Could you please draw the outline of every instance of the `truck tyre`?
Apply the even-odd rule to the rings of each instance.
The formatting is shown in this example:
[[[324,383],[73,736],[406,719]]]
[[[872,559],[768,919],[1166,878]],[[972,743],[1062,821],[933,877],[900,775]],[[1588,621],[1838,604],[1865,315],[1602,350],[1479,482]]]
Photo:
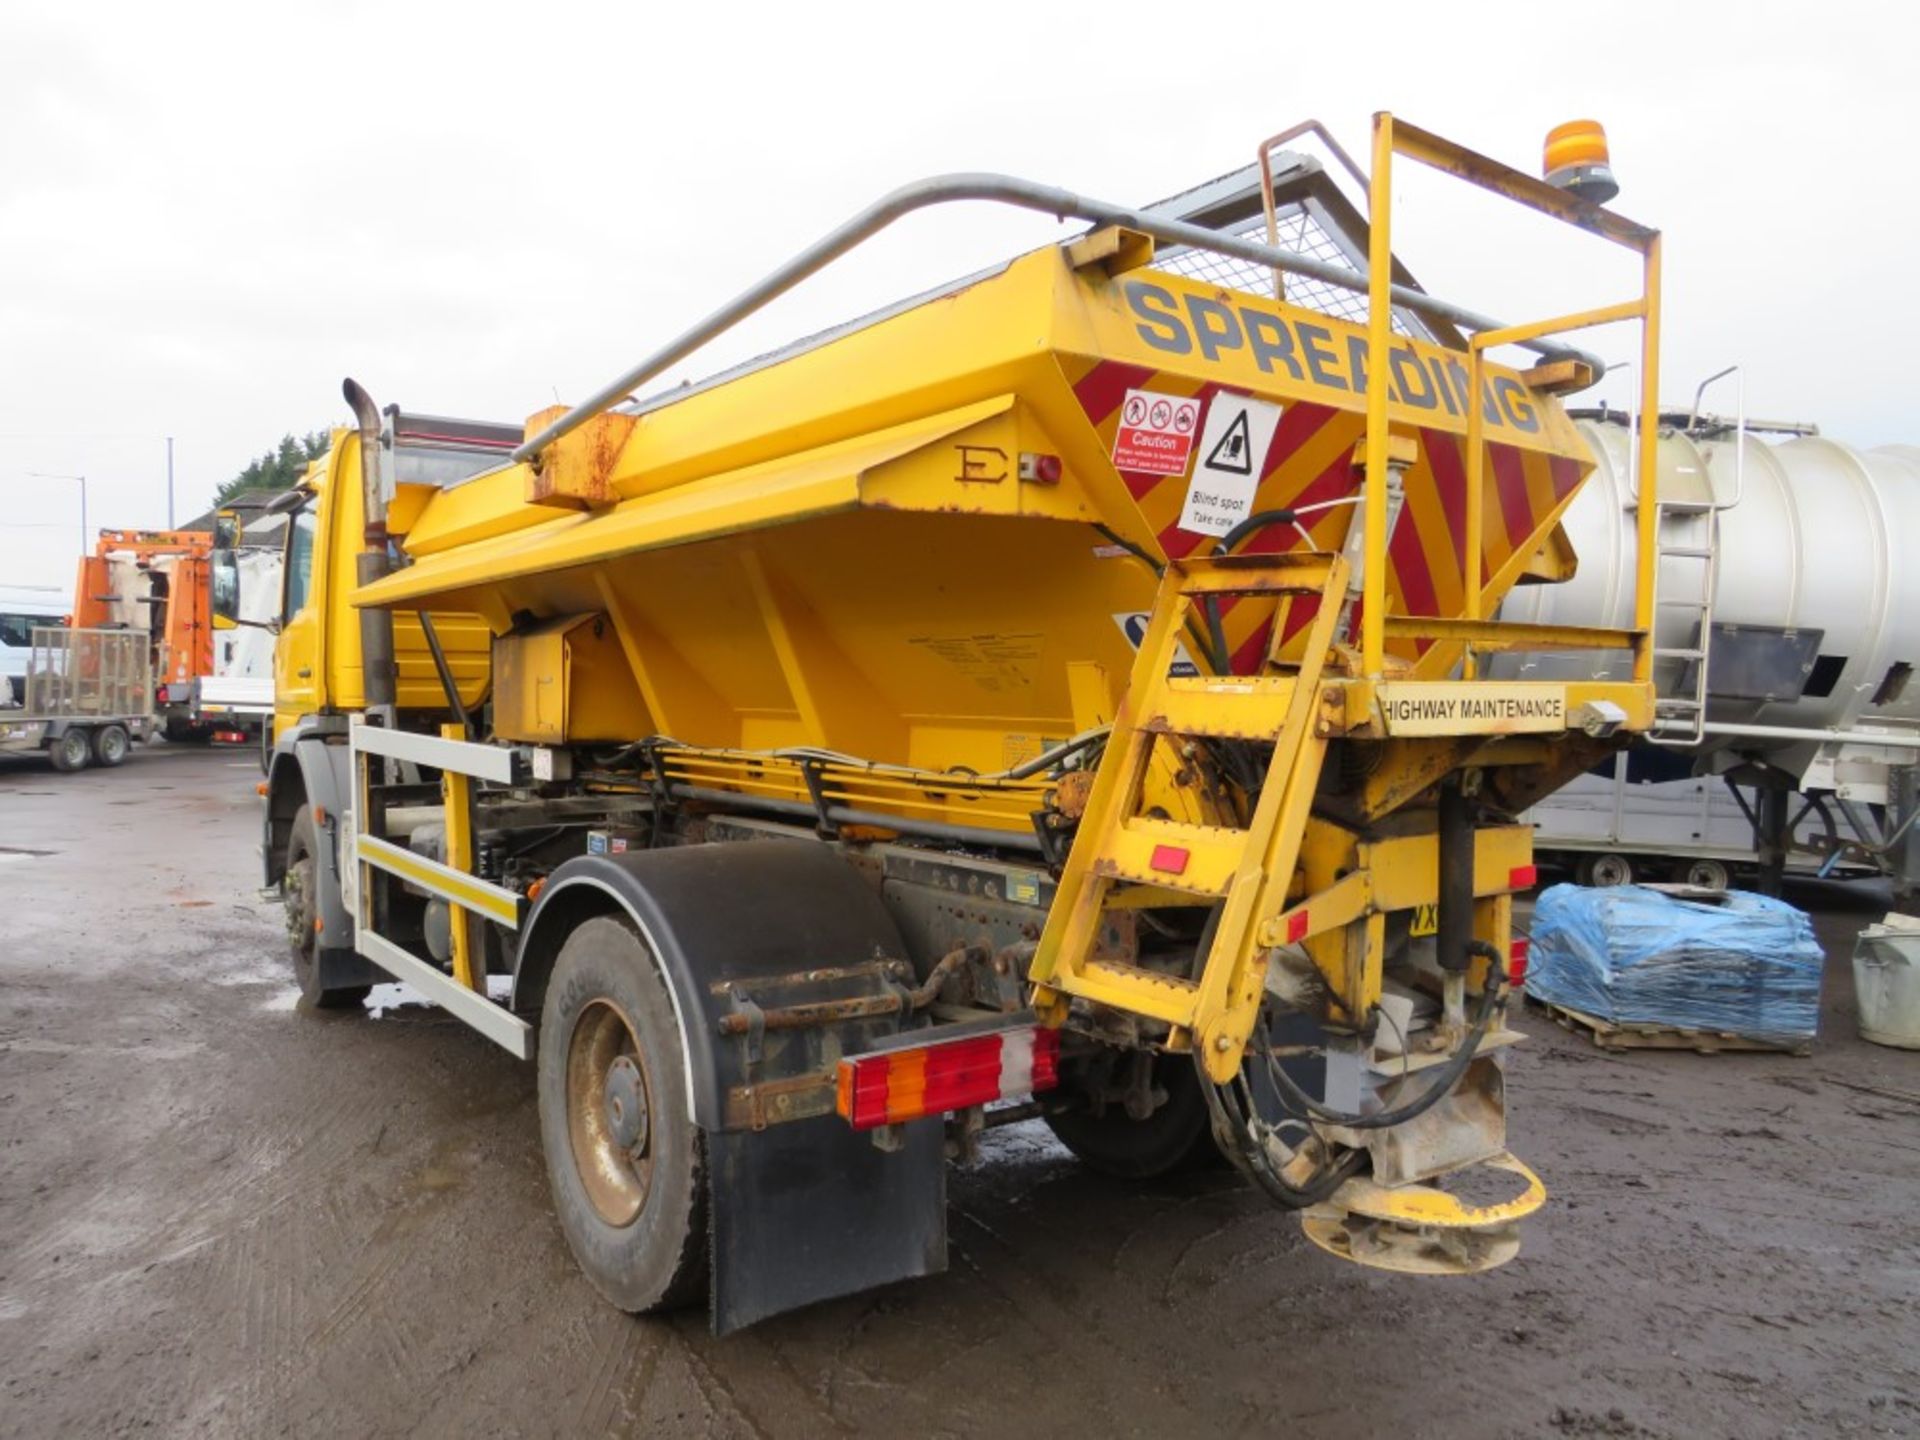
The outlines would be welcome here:
[[[94,732],[91,739],[91,751],[93,760],[104,767],[115,767],[123,764],[128,757],[131,743],[128,731],[119,724],[108,724]]]
[[[1714,890],[1725,890],[1731,887],[1732,878],[1729,866],[1725,862],[1709,857],[1700,857],[1684,863],[1678,867],[1677,880],[1684,884]]]
[[[54,770],[63,773],[74,773],[86,768],[92,757],[92,747],[86,730],[76,727],[70,727],[49,744],[49,758]]]
[[[1204,1166],[1222,1158],[1213,1138],[1205,1103],[1192,1063],[1183,1056],[1157,1056],[1153,1061],[1152,1085],[1168,1097],[1144,1120],[1135,1120],[1118,1103],[1109,1103],[1098,1116],[1087,1110],[1067,1111],[1046,1117],[1049,1128],[1083,1164],[1096,1171],[1122,1179],[1141,1180]]]
[[[587,919],[566,938],[556,959],[544,1000],[537,1060],[538,1105],[546,1164],[560,1224],[579,1266],[604,1297],[629,1313],[663,1310],[705,1298],[707,1255],[703,1141],[689,1111],[685,1051],[671,995],[649,946],[620,918]]]
[[[1576,867],[1576,879],[1580,885],[1596,888],[1606,888],[1633,884],[1636,878],[1633,863],[1627,855],[1601,852],[1583,856]]]
[[[295,815],[288,842],[283,887],[286,923],[292,967],[304,1007],[323,1010],[359,1008],[372,987],[365,984],[325,987],[321,983],[315,919],[318,913],[317,886],[318,842],[310,807],[303,804]]]

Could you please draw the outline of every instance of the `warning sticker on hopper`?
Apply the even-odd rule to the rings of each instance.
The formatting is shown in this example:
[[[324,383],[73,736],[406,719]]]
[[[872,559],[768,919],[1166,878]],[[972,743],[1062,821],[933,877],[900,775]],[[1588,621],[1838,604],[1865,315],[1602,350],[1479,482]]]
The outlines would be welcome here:
[[[1270,446],[1282,412],[1278,405],[1247,397],[1223,393],[1213,399],[1199,443],[1200,458],[1191,480],[1179,527],[1193,533],[1224,535],[1248,516]]]
[[[1129,390],[1123,403],[1113,449],[1113,461],[1117,470],[1163,475],[1184,475],[1188,465],[1201,410],[1201,401],[1192,398],[1140,390]]]

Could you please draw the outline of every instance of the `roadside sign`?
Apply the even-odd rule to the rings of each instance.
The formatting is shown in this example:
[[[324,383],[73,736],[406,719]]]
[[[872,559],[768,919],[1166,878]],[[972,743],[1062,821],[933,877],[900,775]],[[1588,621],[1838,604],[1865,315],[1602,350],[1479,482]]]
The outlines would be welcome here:
[[[1180,475],[1186,473],[1202,408],[1199,399],[1131,389],[1126,395],[1114,441],[1113,460],[1117,470],[1160,475]]]
[[[1223,536],[1249,515],[1266,456],[1282,412],[1278,405],[1244,396],[1221,393],[1213,398],[1199,442],[1200,460],[1191,479],[1179,526],[1190,532]]]

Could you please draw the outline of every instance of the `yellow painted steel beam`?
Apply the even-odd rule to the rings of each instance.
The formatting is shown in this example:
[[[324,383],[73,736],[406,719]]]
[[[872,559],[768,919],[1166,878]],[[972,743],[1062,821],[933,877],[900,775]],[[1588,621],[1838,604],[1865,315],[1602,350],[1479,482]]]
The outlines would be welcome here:
[[[388,872],[511,928],[519,925],[521,899],[515,893],[460,872],[376,836],[362,834],[358,837],[355,854],[360,861]]]
[[[1386,542],[1389,421],[1387,383],[1369,384],[1366,399],[1362,629],[1362,674],[1376,680],[1383,674],[1386,600]],[[1375,114],[1369,205],[1368,354],[1386,357],[1391,343],[1391,185],[1396,130],[1392,116],[1383,112]],[[1476,426],[1483,409],[1477,388],[1468,398],[1469,452],[1477,456]],[[1479,548],[1469,545],[1470,569],[1478,566]]]
[[[468,776],[450,769],[442,772],[446,864],[457,871],[470,872],[474,869],[474,845],[471,802],[471,782]],[[486,988],[483,942],[472,914],[462,905],[453,905],[450,919],[454,979],[467,988],[484,995]],[[463,742],[467,737],[463,726],[449,723],[441,728],[442,737]]]
[[[1463,618],[1394,615],[1387,618],[1385,628],[1388,639],[1428,639],[1471,644],[1478,649],[1510,651],[1587,649],[1592,650],[1630,650],[1639,638],[1638,632],[1618,629],[1479,620]]]
[[[1390,132],[1396,152],[1407,157],[1642,253],[1657,242],[1659,232],[1597,205],[1582,200],[1541,180],[1402,120],[1392,120]],[[1375,115],[1376,128],[1384,116]]]

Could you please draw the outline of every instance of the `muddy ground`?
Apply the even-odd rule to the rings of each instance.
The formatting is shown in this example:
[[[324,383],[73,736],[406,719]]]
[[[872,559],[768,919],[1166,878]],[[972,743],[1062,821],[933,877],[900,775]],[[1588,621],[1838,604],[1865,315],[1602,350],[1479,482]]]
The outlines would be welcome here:
[[[1886,904],[1872,888],[1802,887],[1831,955],[1822,1039],[1811,1056],[1601,1053],[1535,1016],[1511,1071],[1512,1141],[1555,1194],[1506,1269],[1466,1281],[1398,1279],[1334,1262],[1225,1173],[1132,1188],[1090,1176],[1032,1126],[999,1133],[985,1164],[951,1179],[951,1273],[793,1315],[717,1342],[696,1313],[661,1322],[615,1314],[576,1273],[553,1220],[538,1152],[532,1073],[457,1024],[419,1007],[335,1020],[295,1012],[276,909],[257,893],[255,765],[246,753],[148,748],[121,770],[66,776],[0,761],[0,1434],[208,1434],[1141,1435],[1732,1436],[1920,1434],[1920,1103],[1920,1055],[1866,1046],[1853,1035],[1849,942]]]

